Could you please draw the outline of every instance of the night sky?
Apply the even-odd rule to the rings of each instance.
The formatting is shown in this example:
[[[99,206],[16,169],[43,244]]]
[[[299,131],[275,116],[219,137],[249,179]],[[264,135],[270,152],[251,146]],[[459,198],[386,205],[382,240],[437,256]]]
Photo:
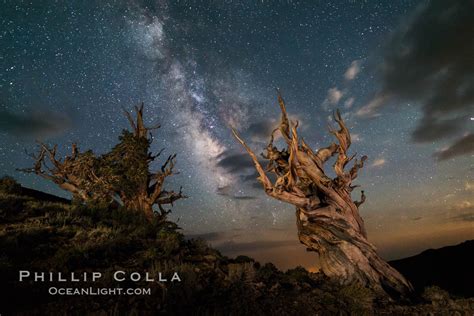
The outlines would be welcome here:
[[[230,126],[236,127],[256,152],[261,152],[279,117],[275,88],[281,89],[291,117],[299,120],[305,140],[315,149],[328,145],[333,140],[327,129],[333,109],[340,108],[353,136],[352,151],[369,156],[369,164],[361,171],[357,182],[366,191],[367,201],[361,208],[369,236],[384,258],[391,259],[414,254],[429,247],[438,247],[474,238],[474,37],[474,5],[472,1],[243,1],[149,1],[6,1],[1,3],[0,26],[0,174],[11,174],[24,185],[63,196],[68,195],[35,175],[22,174],[14,169],[32,166],[32,160],[24,153],[35,149],[35,139],[58,145],[62,152],[69,152],[71,143],[76,141],[81,149],[103,153],[114,145],[121,130],[128,127],[122,110],[144,101],[149,123],[161,123],[162,128],[155,133],[154,150],[166,148],[165,153],[177,153],[177,168],[181,172],[169,182],[168,187],[177,189],[181,185],[190,198],[176,202],[171,218],[177,220],[186,235],[201,236],[228,255],[246,254],[263,261],[272,261],[282,268],[301,266],[317,268],[316,255],[307,253],[297,240],[294,207],[267,198],[256,182],[252,163],[230,133]]]

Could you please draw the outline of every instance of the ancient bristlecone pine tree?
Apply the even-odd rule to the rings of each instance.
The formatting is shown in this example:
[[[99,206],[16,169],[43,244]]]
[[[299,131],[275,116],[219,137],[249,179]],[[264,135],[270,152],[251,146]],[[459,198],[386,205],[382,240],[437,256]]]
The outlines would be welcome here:
[[[156,215],[152,206],[156,205],[160,211],[157,215],[163,220],[170,211],[164,209],[163,205],[172,205],[176,200],[186,197],[180,192],[168,191],[164,189],[165,178],[174,174],[173,170],[176,155],[170,155],[158,171],[150,172],[152,162],[159,157],[162,151],[154,155],[150,151],[150,147],[153,140],[151,130],[157,129],[161,126],[146,127],[143,120],[143,105],[135,107],[136,115],[135,120],[127,111],[125,113],[133,131],[124,130],[119,138],[119,142],[111,151],[98,157],[90,150],[81,153],[76,144],[72,144],[72,153],[61,159],[57,159],[57,145],[50,147],[43,143],[39,143],[40,148],[38,153],[32,156],[35,160],[34,167],[20,170],[34,173],[57,184],[59,187],[72,193],[75,199],[81,200],[85,203],[98,203],[108,205],[122,205],[129,210],[143,212],[150,220]]]
[[[253,161],[266,194],[276,199],[295,205],[299,240],[306,246],[308,251],[314,251],[319,254],[321,270],[324,274],[343,283],[359,282],[378,292],[394,296],[405,295],[412,291],[412,287],[406,279],[377,255],[375,247],[368,241],[364,223],[359,213],[359,207],[365,200],[364,190],[359,201],[352,201],[351,192],[356,186],[351,184],[357,176],[358,170],[362,168],[367,157],[363,156],[360,160],[347,156],[351,140],[350,134],[338,110],[333,117],[339,126],[338,130],[329,130],[338,139],[328,147],[313,151],[297,133],[298,122],[290,122],[283,99],[279,93],[278,99],[282,114],[279,126],[272,133],[269,143],[263,156],[268,162],[268,166],[264,169],[254,153],[233,128],[234,135],[245,148]],[[336,176],[333,180],[325,174],[324,165],[332,156],[336,156],[333,167]],[[279,131],[286,145],[284,149],[279,149],[273,144],[276,131]],[[275,184],[270,180],[266,173],[276,174]],[[352,167],[346,172],[345,168],[353,160]]]

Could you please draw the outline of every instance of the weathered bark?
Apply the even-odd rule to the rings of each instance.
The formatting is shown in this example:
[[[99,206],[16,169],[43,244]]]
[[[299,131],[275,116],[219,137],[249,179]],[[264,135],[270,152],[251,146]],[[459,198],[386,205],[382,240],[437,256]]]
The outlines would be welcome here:
[[[351,183],[357,176],[358,170],[363,167],[367,157],[363,156],[360,160],[347,156],[348,149],[351,144],[350,134],[339,112],[334,113],[334,119],[339,126],[338,130],[329,129],[339,142],[314,152],[297,134],[298,122],[290,122],[287,115],[285,103],[279,93],[278,99],[282,114],[279,126],[273,132],[263,157],[268,160],[268,167],[264,169],[253,152],[234,129],[234,135],[247,151],[254,163],[265,192],[276,199],[295,205],[299,240],[306,246],[308,251],[316,251],[319,255],[321,271],[326,275],[343,283],[358,282],[377,292],[394,296],[404,296],[413,290],[409,282],[398,272],[377,255],[375,247],[368,241],[364,223],[359,213],[359,208],[367,198],[362,190],[360,201],[353,201],[351,193],[355,186]],[[336,176],[333,180],[325,174],[324,165],[332,156],[336,156],[333,166]],[[286,148],[279,150],[273,143],[275,134],[278,130],[286,144]],[[271,182],[267,175],[269,171],[277,176],[275,183]],[[352,167],[346,172],[345,167],[354,159]]]
[[[336,219],[320,214],[309,218],[304,214],[305,210],[297,209],[296,214],[299,240],[307,247],[309,251],[314,251],[318,253],[319,257],[321,271],[327,276],[338,279],[342,284],[357,282],[362,284],[378,292],[384,292],[394,297],[404,296],[412,292],[412,288],[408,281],[397,271],[377,255],[375,247],[360,233],[350,228],[345,219]]]

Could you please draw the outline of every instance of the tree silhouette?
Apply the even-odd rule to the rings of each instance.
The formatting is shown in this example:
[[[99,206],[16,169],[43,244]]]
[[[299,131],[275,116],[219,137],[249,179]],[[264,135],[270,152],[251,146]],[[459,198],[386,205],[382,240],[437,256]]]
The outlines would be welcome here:
[[[175,159],[176,155],[170,155],[158,171],[151,172],[151,163],[160,156],[163,150],[154,155],[149,151],[153,140],[151,132],[161,126],[145,127],[143,119],[143,103],[135,108],[136,115],[135,120],[130,113],[125,112],[133,131],[123,130],[119,138],[119,143],[113,147],[111,151],[100,156],[96,156],[90,149],[82,153],[74,142],[71,154],[61,159],[57,158],[57,145],[50,147],[43,143],[39,143],[40,148],[37,154],[30,155],[36,160],[33,167],[21,170],[25,172],[34,173],[57,184],[59,187],[72,193],[75,198],[87,203],[99,203],[109,205],[120,204],[130,210],[142,212],[151,220],[155,214],[153,206],[157,205],[160,218],[164,219],[171,210],[165,210],[164,205],[172,205],[176,201],[185,197],[181,189],[177,192],[164,189],[165,179],[174,174]]]
[[[359,201],[353,201],[351,194],[356,185],[351,184],[367,159],[366,155],[357,160],[354,155],[348,157],[348,150],[351,144],[350,134],[339,112],[334,113],[334,120],[340,126],[337,130],[330,128],[330,132],[336,137],[337,142],[314,152],[297,133],[298,122],[289,122],[284,101],[278,92],[278,100],[282,114],[279,126],[272,132],[269,143],[263,156],[268,162],[268,166],[264,169],[254,153],[233,128],[233,134],[244,147],[252,159],[259,175],[258,179],[262,184],[267,195],[295,206],[299,241],[306,246],[308,251],[314,251],[319,254],[321,271],[328,276],[337,279],[343,283],[359,282],[378,292],[398,296],[407,294],[412,291],[412,287],[406,279],[377,255],[375,247],[368,241],[364,223],[359,213],[359,208],[364,202],[366,198],[363,190]],[[332,156],[336,156],[333,166],[336,177],[332,179],[325,174],[324,165]],[[287,146],[280,150],[274,144],[275,135],[278,130]],[[273,184],[266,173],[276,174],[276,180]],[[353,160],[352,167],[346,170],[346,166]]]

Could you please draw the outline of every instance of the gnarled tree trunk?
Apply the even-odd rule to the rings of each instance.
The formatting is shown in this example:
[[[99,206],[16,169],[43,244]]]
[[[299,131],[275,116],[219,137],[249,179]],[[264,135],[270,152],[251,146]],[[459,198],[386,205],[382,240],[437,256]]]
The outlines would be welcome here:
[[[296,206],[297,227],[299,240],[311,251],[319,253],[321,270],[324,274],[343,283],[357,282],[379,293],[388,294],[393,297],[405,296],[413,290],[409,282],[398,272],[377,255],[375,247],[368,241],[364,223],[359,214],[359,208],[366,198],[362,190],[360,201],[352,201],[351,191],[356,187],[351,183],[357,176],[358,169],[362,168],[367,157],[363,156],[360,161],[346,155],[351,142],[350,134],[337,110],[333,118],[339,124],[339,130],[329,130],[337,138],[338,142],[314,152],[304,141],[299,139],[297,131],[298,122],[293,123],[289,121],[283,99],[278,95],[282,116],[279,127],[274,130],[263,157],[268,160],[268,167],[264,169],[253,152],[234,129],[233,134],[245,148],[252,159],[259,175],[259,179],[268,195]],[[333,166],[336,176],[333,180],[326,175],[323,166],[332,156],[337,156]],[[287,146],[280,151],[273,143],[276,131],[280,132]],[[276,174],[277,178],[274,184],[268,179],[267,172]],[[344,168],[354,159],[352,167],[348,171]]]
[[[404,296],[413,290],[411,286],[402,275],[377,255],[376,250],[372,244],[359,232],[350,228],[345,219],[334,219],[331,214],[326,214],[308,218],[301,209],[297,209],[297,218],[298,236],[301,242],[310,250],[315,251],[319,254],[321,270],[327,276],[338,279],[342,284],[347,283],[358,282],[378,292],[383,291],[388,294],[395,297]]]

